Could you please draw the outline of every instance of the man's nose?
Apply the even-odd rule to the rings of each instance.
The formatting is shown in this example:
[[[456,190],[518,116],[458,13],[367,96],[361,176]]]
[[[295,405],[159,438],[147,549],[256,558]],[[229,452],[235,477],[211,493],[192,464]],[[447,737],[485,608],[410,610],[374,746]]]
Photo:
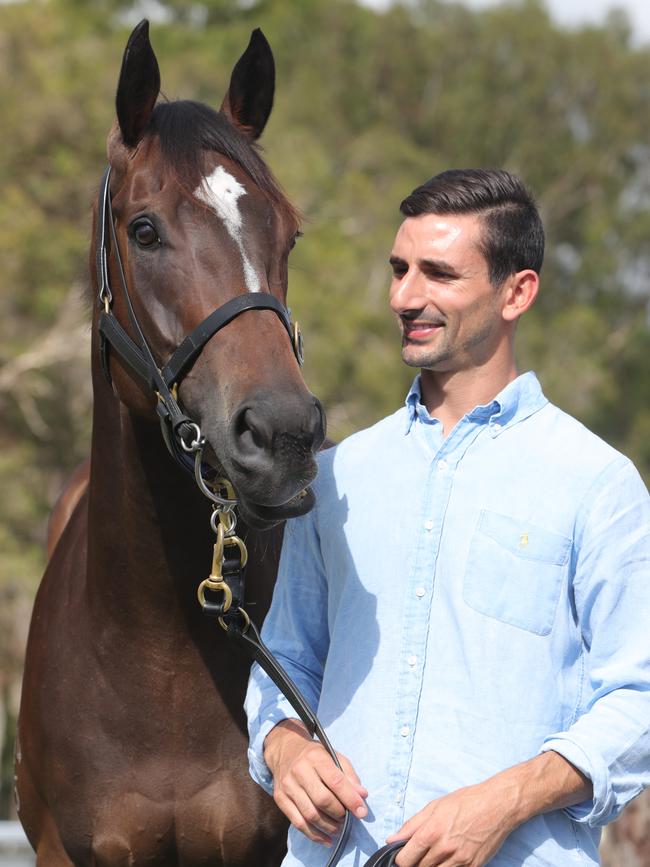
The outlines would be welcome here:
[[[425,308],[429,301],[427,297],[424,277],[419,269],[411,268],[400,279],[394,278],[391,284],[389,302],[391,309],[398,315],[410,310],[417,310]]]

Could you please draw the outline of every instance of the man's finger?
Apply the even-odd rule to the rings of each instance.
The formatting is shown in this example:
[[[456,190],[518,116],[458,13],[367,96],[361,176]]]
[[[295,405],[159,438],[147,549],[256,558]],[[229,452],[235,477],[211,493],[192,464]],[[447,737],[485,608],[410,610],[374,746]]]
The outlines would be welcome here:
[[[429,851],[429,846],[425,845],[417,840],[417,838],[411,838],[404,847],[397,855],[394,862],[397,867],[419,867],[424,857]],[[434,859],[423,862],[427,865],[435,865],[443,862]]]
[[[332,844],[332,838],[317,827],[310,824],[305,818],[295,803],[285,793],[279,793],[275,798],[276,803],[279,808],[289,820],[291,824],[312,841],[330,847]]]
[[[360,780],[350,761],[344,755],[337,753],[340,762],[344,772],[353,785],[357,790],[362,799],[368,798],[368,791],[363,785]]]
[[[359,818],[364,818],[367,814],[367,808],[364,801],[356,787],[348,778],[345,773],[330,762],[330,765],[319,765],[316,769],[321,779],[327,788],[334,793],[342,805]]]
[[[311,769],[311,773],[307,777],[302,780],[302,786],[304,791],[314,806],[320,811],[328,816],[338,827],[342,821],[345,815],[345,808],[334,793],[325,785],[315,769]]]
[[[293,802],[307,823],[328,835],[336,835],[340,828],[341,821],[339,815],[332,815],[325,811],[313,793],[314,786],[310,792],[293,781],[285,786],[285,793]],[[319,781],[317,785],[323,790],[322,801],[328,797],[334,800],[334,796],[329,793]],[[340,815],[344,814],[343,808],[339,803]]]
[[[389,844],[402,840],[406,840],[412,837],[412,836],[428,817],[430,812],[429,805],[421,810],[409,819],[395,832],[386,838],[386,843]]]

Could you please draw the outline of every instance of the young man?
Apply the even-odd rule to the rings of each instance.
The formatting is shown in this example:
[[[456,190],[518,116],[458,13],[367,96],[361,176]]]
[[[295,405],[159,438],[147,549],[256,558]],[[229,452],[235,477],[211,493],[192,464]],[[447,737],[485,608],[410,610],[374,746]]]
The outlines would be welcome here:
[[[650,782],[650,500],[633,464],[546,400],[533,373],[518,375],[513,352],[517,320],[536,300],[543,255],[543,229],[532,199],[518,179],[503,171],[444,171],[414,191],[400,206],[405,217],[392,246],[390,304],[401,326],[403,361],[421,369],[402,409],[321,456],[315,510],[287,525],[279,579],[263,636],[318,712],[334,745],[347,757],[341,774],[320,746],[313,743],[271,681],[255,667],[247,699],[251,739],[251,772],[292,822],[286,865],[324,865],[345,806],[357,817],[341,866],[359,865],[387,840],[409,840],[396,859],[397,866],[552,867],[598,864],[599,829]]]

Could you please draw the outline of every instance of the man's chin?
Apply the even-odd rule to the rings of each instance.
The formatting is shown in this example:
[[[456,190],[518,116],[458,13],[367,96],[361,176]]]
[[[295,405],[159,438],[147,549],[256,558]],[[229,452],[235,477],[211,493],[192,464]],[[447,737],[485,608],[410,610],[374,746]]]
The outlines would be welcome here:
[[[435,370],[438,365],[445,362],[448,358],[448,353],[433,352],[421,346],[415,346],[411,344],[402,345],[401,356],[404,363],[411,367],[431,370]]]

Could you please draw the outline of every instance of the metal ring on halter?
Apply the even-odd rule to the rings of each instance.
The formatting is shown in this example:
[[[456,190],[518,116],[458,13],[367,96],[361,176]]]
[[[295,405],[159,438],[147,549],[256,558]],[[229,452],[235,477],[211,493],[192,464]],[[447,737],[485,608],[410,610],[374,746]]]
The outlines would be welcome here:
[[[222,524],[224,528],[224,535],[229,536],[233,534],[236,528],[237,521],[237,517],[234,511],[234,507],[216,507],[213,512],[210,519],[211,528],[216,535],[218,532],[218,523]]]
[[[223,613],[225,613],[231,608],[233,597],[232,590],[226,582],[222,580],[218,581],[213,579],[211,576],[200,583],[197,589],[197,597],[202,609],[206,606],[205,590],[207,589],[213,592],[219,592],[223,593],[223,598],[222,607]]]
[[[214,493],[206,484],[201,472],[202,462],[202,457],[203,449],[199,448],[195,453],[195,469],[194,473],[196,482],[199,488],[204,495],[213,502],[228,509],[234,508],[237,504],[237,500],[222,497]]]
[[[186,453],[195,453],[202,449],[205,443],[205,439],[203,436],[199,426],[194,422],[186,422],[187,427],[192,428],[195,434],[195,439],[188,445],[182,435],[179,434],[180,443],[183,449]]]
[[[250,617],[246,611],[241,606],[236,609],[238,614],[242,617],[243,623],[242,633],[246,633],[251,623]],[[228,626],[226,622],[223,617],[219,617],[218,621],[221,627],[226,631],[228,631]]]
[[[297,321],[293,323],[292,338],[292,342],[297,361],[300,366],[302,366],[304,362],[304,344],[301,330],[298,322]]]

